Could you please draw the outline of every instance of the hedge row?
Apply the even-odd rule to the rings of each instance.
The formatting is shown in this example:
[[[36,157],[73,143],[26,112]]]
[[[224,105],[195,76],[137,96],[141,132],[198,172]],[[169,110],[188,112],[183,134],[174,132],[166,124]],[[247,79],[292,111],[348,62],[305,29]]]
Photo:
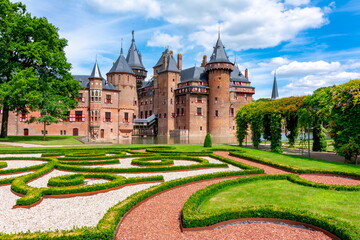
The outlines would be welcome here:
[[[198,210],[203,201],[216,192],[226,187],[261,180],[287,180],[304,185],[308,185],[306,180],[302,179],[296,175],[292,174],[288,174],[286,175],[266,175],[235,179],[214,184],[198,191],[191,196],[184,205],[182,212],[182,223],[185,228],[210,226],[217,223],[229,220],[243,218],[276,218],[297,221],[317,226],[330,232],[336,235],[342,239],[349,239],[354,240],[359,238],[360,234],[359,230],[349,222],[342,221],[328,216],[323,216],[306,211],[301,211],[297,209],[281,209],[269,206],[245,207],[240,210],[221,210],[208,213],[199,213]],[[323,184],[312,183],[312,187],[324,188]],[[327,187],[331,190],[331,185]],[[335,189],[339,191],[343,189]]]
[[[70,161],[79,160],[89,160],[87,161],[95,160],[99,160],[112,159],[128,157],[128,155],[122,154],[115,154],[117,155],[106,156],[102,155],[104,156],[88,157],[86,156],[82,157],[63,157],[58,159],[62,161],[67,161],[72,160]]]
[[[3,168],[7,167],[7,162],[0,162],[0,169]]]
[[[137,177],[125,179],[127,178],[121,176],[110,174],[103,173],[101,174],[75,174],[75,176],[67,175],[66,178],[76,178],[81,175],[85,178],[97,178],[111,180],[105,183],[82,186],[59,187],[43,188],[32,188],[25,183],[37,177],[40,173],[45,174],[50,168],[55,166],[48,164],[50,165],[32,174],[27,175],[21,178],[14,180],[11,187],[13,191],[26,195],[16,201],[16,205],[30,205],[37,202],[41,199],[43,195],[53,195],[74,194],[79,193],[90,192],[107,189],[118,187],[122,185],[133,183],[145,182],[150,181],[162,181],[164,176]],[[55,182],[60,182],[64,183],[66,181],[59,181],[59,179],[55,179]]]
[[[48,182],[48,186],[54,187],[58,187],[73,186],[80,185],[85,183],[85,176],[82,174],[72,174],[70,175],[66,175],[54,177],[50,178]]]
[[[360,177],[360,174],[354,173],[355,172],[338,171],[332,170],[312,169],[304,169],[291,166],[274,162],[269,159],[246,153],[242,152],[230,152],[230,155],[245,158],[256,162],[263,163],[269,165],[287,170],[296,173],[313,173],[330,174],[345,175],[347,176]]]
[[[174,163],[173,160],[186,160],[198,162],[201,164],[209,164],[209,161],[205,159],[201,158],[190,157],[184,156],[153,156],[151,157],[147,157],[135,159],[132,160],[132,164],[141,165],[148,165],[152,166],[157,165],[169,165]],[[150,162],[148,161],[153,161],[151,160],[160,160],[160,162]]]
[[[15,168],[7,169],[0,170],[0,175],[2,174],[17,173],[29,171],[40,169],[44,167],[47,163],[43,163],[43,164],[19,168]],[[52,160],[48,158],[44,158],[28,157],[29,158],[23,157],[18,157],[20,158],[14,157],[3,157],[5,158],[1,158],[1,160],[35,160],[46,161],[50,161]]]
[[[97,160],[91,161],[61,161],[59,162],[63,164],[74,165],[93,165],[110,164],[120,163],[119,159],[110,159],[112,160],[108,160],[98,161]],[[61,160],[61,159],[62,158],[58,159]]]

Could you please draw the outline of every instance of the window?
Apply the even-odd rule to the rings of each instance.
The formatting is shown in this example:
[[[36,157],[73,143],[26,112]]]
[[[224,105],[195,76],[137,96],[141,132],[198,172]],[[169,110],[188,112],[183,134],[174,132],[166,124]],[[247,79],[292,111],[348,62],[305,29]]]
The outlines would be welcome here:
[[[148,116],[148,111],[145,111],[145,118],[149,117]]]
[[[149,116],[153,115],[152,114],[152,110],[149,111]]]
[[[229,113],[232,118],[234,115],[234,108],[230,108],[230,113]]]
[[[171,88],[171,92],[173,92],[173,88]]]
[[[101,90],[91,90],[90,92],[91,102],[101,102]]]
[[[161,113],[158,114],[159,118],[161,118]]]
[[[202,131],[202,126],[200,126],[200,131]]]
[[[183,117],[184,113],[184,108],[181,108],[181,114]]]
[[[197,108],[196,115],[198,116],[202,116],[202,108]]]
[[[218,98],[216,96],[214,100],[215,102],[216,104],[218,102]]]
[[[218,117],[219,115],[218,110],[215,110],[215,117]]]
[[[164,118],[167,118],[167,114],[165,112],[164,114]]]
[[[173,104],[173,99],[170,99],[170,104]]]
[[[113,131],[112,127],[110,130],[111,134]]]
[[[81,102],[85,103],[83,102],[85,102],[85,98],[83,97],[83,93],[79,93],[80,97],[79,95],[78,101]]]
[[[202,103],[202,97],[201,96],[197,96],[197,103]]]
[[[28,118],[26,114],[21,114],[19,120],[20,122],[24,122],[28,120]]]
[[[143,116],[143,111],[141,111],[140,113],[140,117],[142,120]]]
[[[181,115],[180,114],[180,110],[181,109],[177,108],[177,116]]]
[[[63,131],[61,129],[60,131],[60,135],[63,135]]]
[[[66,130],[64,130],[63,133],[63,135],[66,135]]]
[[[128,112],[124,112],[124,122],[128,123],[129,121],[129,113]],[[145,115],[147,115],[147,111],[145,111]]]
[[[82,113],[82,111],[75,111],[75,122],[81,122],[85,121],[85,117]]]
[[[111,116],[111,112],[105,112],[105,117],[104,122],[112,122]]]
[[[111,98],[111,95],[106,95],[106,98],[104,102],[107,104],[112,104],[113,102]]]
[[[100,110],[91,110],[90,114],[91,116],[91,121],[99,121],[100,119]]]

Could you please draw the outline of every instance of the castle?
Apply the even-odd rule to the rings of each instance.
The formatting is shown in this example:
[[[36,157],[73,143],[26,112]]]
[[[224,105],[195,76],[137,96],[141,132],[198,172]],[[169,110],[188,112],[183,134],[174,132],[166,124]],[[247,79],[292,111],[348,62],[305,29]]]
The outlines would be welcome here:
[[[80,92],[79,102],[76,109],[71,110],[68,120],[51,124],[46,130],[48,135],[63,135],[86,136],[89,141],[96,141],[115,140],[121,138],[129,138],[134,135],[143,136],[204,136],[208,133],[214,136],[234,136],[236,132],[235,116],[238,109],[250,101],[256,90],[250,85],[247,68],[243,76],[236,63],[229,62],[229,60],[219,35],[212,54],[209,60],[204,56],[200,67],[192,67],[182,70],[182,55],[178,53],[176,61],[173,52],[166,48],[153,68],[153,77],[146,82],[147,71],[143,65],[141,56],[136,46],[133,32],[131,45],[125,59],[122,48],[120,55],[104,78],[96,61],[90,75],[74,75],[74,79],[78,80],[83,88]],[[10,113],[8,135],[42,135],[44,130],[42,124],[32,123],[28,125],[27,121],[31,115],[41,114],[35,111],[28,114]]]

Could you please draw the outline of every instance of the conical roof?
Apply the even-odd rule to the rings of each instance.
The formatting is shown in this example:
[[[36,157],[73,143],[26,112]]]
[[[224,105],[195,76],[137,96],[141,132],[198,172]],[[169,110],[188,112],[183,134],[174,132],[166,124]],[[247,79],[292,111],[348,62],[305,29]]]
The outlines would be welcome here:
[[[123,73],[129,73],[134,74],[133,70],[131,68],[127,62],[123,54],[123,50],[121,47],[121,50],[120,55],[116,61],[113,65],[109,72],[110,73],[118,72]]]
[[[126,60],[130,67],[137,67],[144,68],[143,64],[142,63],[138,49],[136,47],[134,36],[134,31],[132,31],[132,42],[127,55]]]
[[[278,92],[278,90],[276,78],[276,71],[274,75],[274,80],[273,84],[272,91],[271,99],[274,100],[278,98],[279,97]]]
[[[231,73],[230,77],[231,81],[238,81],[245,82],[249,82],[249,80],[245,78],[245,77],[241,72],[238,66],[239,65],[235,63],[234,66],[234,68],[232,72]]]
[[[101,78],[101,79],[103,78],[100,71],[97,61],[98,60],[96,60],[91,74],[89,78]]]
[[[230,62],[227,55],[225,51],[225,48],[220,38],[220,34],[219,34],[217,42],[214,48],[214,50],[210,58],[209,64],[210,63],[220,62],[225,63],[230,63]]]
[[[180,71],[177,66],[177,64],[172,54],[173,53],[168,53],[170,54],[165,55],[167,63],[166,66],[165,70],[162,66],[162,68],[160,68],[159,73],[162,72],[168,71],[173,72],[180,72]]]
[[[157,67],[162,65],[163,63],[163,55],[166,55],[164,54],[168,55],[169,54],[169,50],[167,47],[167,50],[166,48],[162,54],[154,67]]]

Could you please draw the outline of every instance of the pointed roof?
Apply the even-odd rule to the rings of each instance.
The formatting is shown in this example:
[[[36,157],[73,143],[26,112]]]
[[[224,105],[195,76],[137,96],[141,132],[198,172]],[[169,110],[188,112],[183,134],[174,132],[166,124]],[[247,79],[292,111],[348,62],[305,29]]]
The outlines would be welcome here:
[[[123,49],[121,48],[120,56],[118,58],[109,71],[109,73],[119,72],[124,73],[129,73],[134,74],[133,70],[131,68],[127,62],[123,54]]]
[[[134,36],[134,31],[132,31],[132,42],[127,55],[126,60],[130,67],[139,67],[144,68],[143,64],[142,63],[138,49],[136,47]]]
[[[204,67],[197,67],[195,66],[190,68],[182,70],[180,74],[180,80],[181,82],[194,81],[198,81],[207,82],[208,80],[208,76],[206,72]]]
[[[219,34],[217,42],[214,48],[214,50],[210,58],[210,59],[209,63],[220,62],[226,63],[230,63],[230,62],[227,55],[225,51],[225,48],[220,38],[220,34]]]
[[[168,55],[169,53],[169,49],[168,48],[163,51],[161,56],[154,67],[154,68],[162,65],[163,63],[163,55],[166,55],[164,54]]]
[[[167,65],[166,64],[166,69],[162,68],[160,68],[159,73],[162,72],[168,71],[175,72],[180,72],[180,71],[177,66],[177,64],[174,58],[172,53],[171,52],[164,57],[166,57]]]
[[[276,78],[276,71],[274,75],[274,80],[273,84],[272,91],[271,99],[274,100],[278,98],[279,97],[278,92],[278,90]]]
[[[96,60],[91,74],[89,78],[101,78],[101,79],[103,78],[100,71],[97,61],[98,60]]]
[[[245,78],[245,77],[241,72],[238,66],[239,65],[235,63],[237,62],[234,63],[234,68],[232,72],[231,73],[230,77],[231,81],[250,82],[249,81],[249,80]]]

